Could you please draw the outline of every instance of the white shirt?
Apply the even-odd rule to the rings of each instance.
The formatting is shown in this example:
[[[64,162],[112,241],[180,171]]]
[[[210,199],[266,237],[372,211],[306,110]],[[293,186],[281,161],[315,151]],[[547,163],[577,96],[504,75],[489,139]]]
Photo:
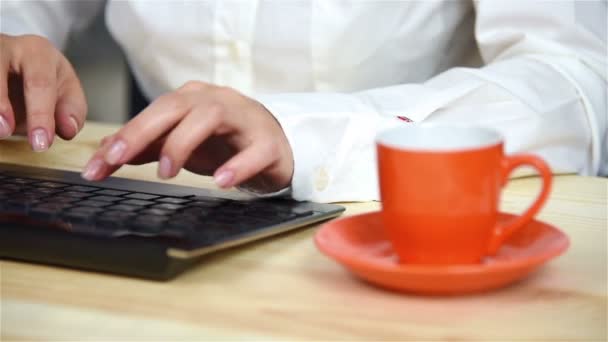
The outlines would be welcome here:
[[[323,202],[379,199],[374,139],[379,130],[409,123],[397,117],[402,116],[416,122],[457,122],[488,126],[500,131],[505,136],[507,153],[533,152],[547,159],[555,173],[574,172],[586,175],[608,174],[606,1],[600,1],[434,1],[226,1],[134,1],[110,0],[104,3],[89,1],[1,1],[0,29],[7,34],[33,33],[46,36],[59,47],[63,46],[68,32],[88,21],[99,7],[105,5],[107,24],[111,33],[123,48],[141,86],[150,99],[175,89],[189,80],[199,80],[233,87],[263,103],[282,125],[293,150],[295,167],[292,188],[293,198]]]

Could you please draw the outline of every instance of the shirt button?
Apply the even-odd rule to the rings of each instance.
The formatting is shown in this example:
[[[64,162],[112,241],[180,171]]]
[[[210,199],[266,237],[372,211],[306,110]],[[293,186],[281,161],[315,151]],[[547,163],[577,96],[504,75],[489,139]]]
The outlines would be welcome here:
[[[233,41],[230,45],[230,52],[233,59],[233,60],[237,61],[241,59],[248,58],[249,54],[249,47],[247,43],[247,42],[240,40],[235,40],[237,41]]]
[[[326,189],[329,182],[329,176],[325,168],[321,167],[316,170],[314,180],[314,186],[316,191],[320,192]]]

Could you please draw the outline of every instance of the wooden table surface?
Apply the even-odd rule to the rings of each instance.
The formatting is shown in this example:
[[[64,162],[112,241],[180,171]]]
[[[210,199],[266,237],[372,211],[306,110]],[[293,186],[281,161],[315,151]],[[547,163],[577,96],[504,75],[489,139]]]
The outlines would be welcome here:
[[[593,177],[557,176],[550,199],[538,217],[557,226],[570,236],[571,246],[567,253],[546,265],[526,280],[497,291],[461,297],[425,297],[387,291],[369,285],[353,277],[343,268],[317,251],[312,240],[316,226],[209,256],[194,268],[176,279],[165,283],[2,260],[0,266],[0,318],[1,340],[176,340],[256,339],[261,340],[525,340],[607,340],[607,180]],[[50,152],[34,155],[23,140],[0,141],[0,161],[74,170],[80,170],[102,136],[113,132],[117,127],[88,123],[83,133],[73,142],[56,141]],[[536,177],[512,180],[503,193],[502,210],[520,213],[535,196],[539,183]],[[118,174],[125,177],[155,180],[155,165],[123,168]],[[172,183],[212,187],[209,179],[183,172]],[[379,209],[378,203],[345,204],[348,215]]]

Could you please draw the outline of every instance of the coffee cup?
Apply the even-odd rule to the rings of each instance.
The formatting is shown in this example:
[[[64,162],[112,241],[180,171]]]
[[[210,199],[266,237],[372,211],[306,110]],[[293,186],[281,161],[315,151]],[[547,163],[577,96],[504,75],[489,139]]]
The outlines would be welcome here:
[[[494,255],[511,235],[526,226],[544,205],[550,191],[552,176],[548,166],[540,157],[524,154],[504,155],[504,140],[498,132],[488,128],[443,124],[410,124],[382,132],[376,138],[381,201],[382,205],[381,216],[383,227],[401,263],[446,265],[480,263],[486,255]],[[498,222],[500,194],[511,172],[516,168],[524,165],[534,167],[542,178],[542,187],[538,196],[531,206],[522,214],[509,222]]]

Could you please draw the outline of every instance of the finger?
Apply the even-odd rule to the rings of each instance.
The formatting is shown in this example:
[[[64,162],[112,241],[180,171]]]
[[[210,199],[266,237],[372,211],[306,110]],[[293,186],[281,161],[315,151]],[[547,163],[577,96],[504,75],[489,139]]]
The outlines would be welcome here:
[[[249,146],[234,156],[221,166],[214,174],[214,179],[217,185],[222,188],[229,188],[238,185],[261,172],[276,162],[279,154],[274,146],[270,143],[258,143]]]
[[[24,54],[28,57],[21,61],[20,69],[23,79],[23,87],[26,109],[26,115],[28,134],[31,146],[34,151],[39,152],[46,151],[50,146],[54,137],[55,128],[54,115],[57,96],[57,87],[56,68],[55,63],[52,63],[35,54]]]
[[[107,147],[99,150],[92,156],[85,166],[81,174],[82,178],[91,181],[98,181],[103,179],[107,177],[116,171],[121,167],[119,166],[109,165],[104,161],[103,156],[107,148]]]
[[[127,163],[134,157],[146,149],[147,146],[158,139],[169,130],[177,124],[188,111],[190,105],[188,100],[178,92],[174,92],[170,94],[162,96],[154,102],[141,113],[124,126],[120,131],[115,134],[116,138],[104,155],[104,159],[108,164],[117,165]]]
[[[116,139],[114,135],[103,137],[100,147],[87,163],[82,172],[82,177],[88,180],[97,181],[101,180],[111,175],[121,167],[120,165],[111,165],[105,162],[103,157],[110,145]],[[159,152],[165,140],[161,140],[154,143],[130,160],[129,164],[135,165],[139,165],[153,162],[158,160]]]
[[[219,135],[212,135],[202,144],[193,151],[191,155],[182,168],[187,169],[192,172],[203,175],[211,175],[222,165],[240,150],[231,144],[227,142],[226,137]]]
[[[107,143],[113,139],[113,135],[109,135],[102,138],[99,144],[99,148],[100,148],[104,147]]]
[[[221,110],[217,107],[213,107],[207,110],[201,108],[191,111],[175,128],[168,136],[159,156],[160,164],[159,162],[158,177],[165,179],[175,176],[183,166],[194,150],[210,137],[220,124],[221,120]]]
[[[0,139],[6,138],[12,135],[15,128],[14,112],[10,102],[8,86],[9,62],[9,58],[6,53],[1,53],[0,56]],[[4,46],[5,43],[1,43],[0,48],[5,51],[9,51]]]
[[[86,99],[79,80],[70,64],[66,60],[61,63],[59,68],[58,97],[55,111],[56,129],[58,135],[67,140],[73,139],[82,128],[86,119],[87,109]]]

